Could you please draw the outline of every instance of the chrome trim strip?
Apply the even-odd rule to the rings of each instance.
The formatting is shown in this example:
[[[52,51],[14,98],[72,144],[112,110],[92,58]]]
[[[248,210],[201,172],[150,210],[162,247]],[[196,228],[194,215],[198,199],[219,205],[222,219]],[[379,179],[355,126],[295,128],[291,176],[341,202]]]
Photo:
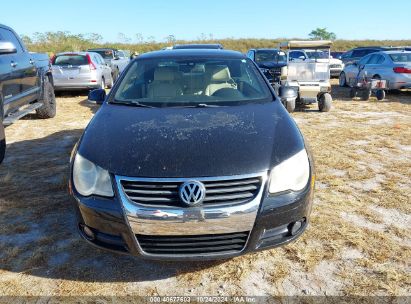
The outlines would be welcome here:
[[[143,251],[137,241],[136,234],[151,235],[186,235],[219,234],[251,231],[254,225],[267,180],[267,172],[262,172],[255,174],[217,177],[159,178],[139,178],[120,176],[115,176],[115,180],[117,189],[127,222],[131,231],[134,235],[138,249],[142,255],[157,257],[161,256],[174,258],[212,256],[219,256],[230,255],[223,253],[197,254],[189,255],[177,255],[150,254]],[[192,207],[159,206],[157,207],[140,205],[128,199],[121,186],[121,181],[184,182],[188,180],[209,181],[218,181],[251,178],[253,177],[260,177],[262,181],[258,194],[250,201],[243,204],[212,206],[203,205]],[[248,238],[244,248],[236,253],[241,253],[247,245]]]

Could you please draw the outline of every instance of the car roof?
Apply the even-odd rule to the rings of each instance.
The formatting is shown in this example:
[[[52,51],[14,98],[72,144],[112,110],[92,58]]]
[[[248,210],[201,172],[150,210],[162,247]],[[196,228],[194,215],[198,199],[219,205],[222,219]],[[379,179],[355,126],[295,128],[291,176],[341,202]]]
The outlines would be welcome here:
[[[14,32],[13,29],[5,25],[0,23],[0,27]]]
[[[220,44],[178,44],[173,46],[173,49],[221,49],[224,47]]]
[[[402,53],[411,54],[411,49],[410,51],[404,50],[398,49],[400,50],[391,50],[378,52],[378,53],[391,54],[395,54]]]
[[[91,51],[106,50],[111,50],[118,51],[118,49],[114,48],[90,48],[92,49],[87,49],[87,51]]]
[[[358,47],[351,49],[353,50],[370,49],[390,50],[400,50],[405,48],[409,48],[410,47],[396,46],[361,46],[363,47]]]
[[[66,52],[62,52],[55,54],[58,55],[63,55],[72,54],[81,55],[85,55],[91,52],[85,51],[68,51]]]
[[[281,51],[277,48],[258,48],[254,49],[250,49],[252,50],[261,51]]]
[[[330,48],[333,43],[331,40],[289,40],[291,41],[287,41],[279,43],[279,48],[282,49],[299,49],[318,48],[322,47],[325,48]]]
[[[216,49],[174,49],[172,50],[162,50],[145,53],[137,57],[135,60],[143,59],[164,58],[179,58],[196,57],[200,58],[203,57],[220,58],[241,59],[248,58],[243,54],[236,51]]]

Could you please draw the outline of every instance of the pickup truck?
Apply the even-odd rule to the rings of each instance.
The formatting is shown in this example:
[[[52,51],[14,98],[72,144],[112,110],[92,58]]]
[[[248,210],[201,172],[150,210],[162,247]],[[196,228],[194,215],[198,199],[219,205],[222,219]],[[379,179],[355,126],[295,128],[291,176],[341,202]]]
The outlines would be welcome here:
[[[10,28],[0,24],[0,126],[0,163],[4,157],[5,139],[3,125],[10,125],[18,119],[34,111],[37,113],[37,117],[42,118],[53,118],[56,114],[56,105],[54,93],[53,83],[48,54],[42,54],[29,52],[17,34]]]
[[[112,48],[96,48],[92,49],[89,49],[86,51],[99,53],[103,58],[108,66],[112,69],[112,75],[113,81],[116,81],[122,71],[123,71],[130,61],[130,60],[129,56],[127,56],[125,51]]]
[[[247,52],[246,56],[255,62],[263,73],[271,83],[279,83],[281,75],[281,69],[287,65],[286,59],[287,58],[285,53],[277,49],[251,49]]]

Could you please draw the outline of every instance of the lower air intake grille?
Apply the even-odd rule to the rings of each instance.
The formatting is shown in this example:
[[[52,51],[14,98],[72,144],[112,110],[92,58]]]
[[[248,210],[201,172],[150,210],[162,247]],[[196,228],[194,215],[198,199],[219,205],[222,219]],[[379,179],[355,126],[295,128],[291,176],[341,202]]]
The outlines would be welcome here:
[[[143,251],[150,254],[165,255],[188,255],[186,256],[204,254],[223,254],[240,252],[244,247],[248,238],[249,232],[240,232],[236,233],[201,235],[179,236],[164,236],[142,235],[136,235],[138,241]]]

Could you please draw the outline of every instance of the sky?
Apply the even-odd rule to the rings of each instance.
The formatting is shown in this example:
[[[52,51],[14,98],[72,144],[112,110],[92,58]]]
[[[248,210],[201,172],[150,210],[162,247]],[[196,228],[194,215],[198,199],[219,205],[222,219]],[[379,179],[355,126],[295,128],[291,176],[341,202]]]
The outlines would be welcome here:
[[[212,34],[214,38],[307,38],[310,31],[318,27],[325,27],[336,34],[339,39],[411,39],[411,0],[384,1],[376,0],[247,0],[125,0],[94,0],[3,0],[0,8],[0,23],[12,27],[17,33],[31,36],[35,32],[58,31],[68,31],[74,34],[98,33],[103,37],[103,41],[117,42],[122,41],[118,33],[123,33],[133,42],[137,41],[136,35],[140,34],[146,39],[151,36],[157,41],[164,41],[167,36],[173,35],[178,39],[188,40],[198,38],[203,33],[207,35]]]

